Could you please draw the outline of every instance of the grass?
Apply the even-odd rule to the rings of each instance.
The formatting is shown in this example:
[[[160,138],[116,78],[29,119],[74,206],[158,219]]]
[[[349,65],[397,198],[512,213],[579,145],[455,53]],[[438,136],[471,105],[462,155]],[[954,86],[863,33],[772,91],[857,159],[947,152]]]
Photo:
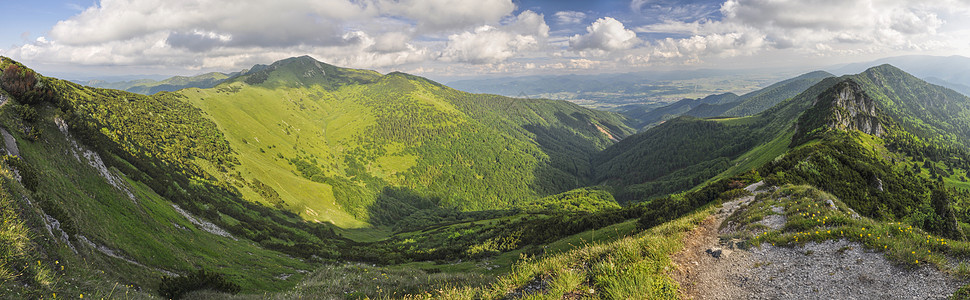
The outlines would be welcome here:
[[[708,120],[716,121],[722,123],[726,125],[734,126],[745,125],[749,125],[758,120],[758,117],[748,116],[746,117],[721,117],[711,118]]]
[[[35,142],[22,139],[16,130],[11,133],[17,137],[22,159],[34,168],[39,180],[37,192],[28,191],[16,184],[4,189],[16,194],[30,197],[32,204],[21,203],[19,209],[29,211],[26,225],[37,230],[32,230],[41,237],[29,237],[45,249],[39,263],[57,269],[57,275],[46,276],[51,284],[34,284],[35,288],[63,294],[78,292],[104,297],[125,287],[131,291],[139,290],[152,293],[163,274],[160,270],[184,272],[202,267],[225,274],[233,281],[243,286],[244,292],[284,290],[290,288],[302,279],[302,274],[295,271],[313,269],[303,262],[257,246],[249,241],[223,238],[199,229],[173,209],[169,201],[156,194],[146,186],[113,169],[110,173],[118,179],[136,196],[135,200],[129,199],[123,192],[111,185],[91,166],[70,154],[71,144],[53,125],[53,112],[45,110],[41,114],[46,117],[35,125],[40,131],[41,139]],[[69,234],[71,244],[78,252],[56,237],[48,237],[43,227],[45,222],[41,217],[41,202],[64,213],[58,215],[49,209],[43,212],[58,216],[58,221],[77,230]],[[97,245],[105,247],[124,259],[109,256],[81,241],[81,236]],[[281,274],[294,274],[285,280],[274,279]],[[8,128],[15,128],[8,117],[3,125]],[[115,282],[120,287],[112,288]],[[3,108],[0,113],[8,114]]]
[[[330,175],[336,175],[344,162],[336,158],[342,150],[354,147],[355,137],[374,122],[363,107],[334,98],[320,88],[296,89],[283,88],[273,90],[232,83],[241,89],[234,93],[224,93],[217,89],[189,89],[181,92],[189,98],[189,102],[207,112],[222,131],[233,148],[238,151],[241,164],[237,169],[247,178],[258,179],[276,190],[287,208],[312,221],[329,222],[343,228],[366,228],[370,226],[342,208],[334,197],[331,186],[301,177],[287,159],[303,155],[321,158],[330,167],[323,170]],[[240,189],[245,199],[255,202],[266,202],[259,194],[249,189]],[[302,187],[298,189],[287,188],[294,186]],[[389,167],[393,172],[401,171]]]
[[[200,291],[186,295],[186,299],[374,299],[400,298],[412,294],[418,294],[424,291],[446,288],[452,286],[478,287],[490,282],[490,277],[475,273],[430,273],[419,269],[409,268],[378,267],[362,264],[347,263],[339,265],[325,266],[307,275],[303,281],[288,292],[242,295],[232,296],[227,294],[210,291]]]
[[[732,165],[726,170],[708,179],[703,183],[695,186],[691,190],[697,190],[711,183],[752,170],[762,165],[783,155],[789,150],[788,145],[795,131],[786,131],[781,134],[767,143],[761,144],[751,149],[732,161]],[[744,117],[740,119],[748,119],[752,117]]]
[[[342,236],[358,242],[374,242],[384,240],[392,236],[393,231],[389,228],[381,226],[376,226],[374,227],[352,228],[342,228],[338,227],[334,230]]]
[[[620,238],[628,236],[638,232],[637,224],[637,220],[632,220],[612,225],[597,229],[594,229],[558,240],[545,246],[545,254],[556,254],[569,251],[570,250],[587,246],[591,244],[610,242]]]
[[[0,228],[0,295],[15,295],[19,297],[36,296],[36,290],[25,289],[21,284],[29,286],[38,286],[42,288],[48,288],[53,285],[57,274],[45,263],[41,261],[41,256],[37,254],[37,244],[33,242],[36,237],[30,230],[26,223],[19,217],[17,201],[11,190],[11,182],[15,182],[12,171],[3,166],[0,171],[0,218],[3,222]]]
[[[533,293],[524,295],[526,299],[559,299],[568,294],[572,296],[617,299],[645,298],[650,299],[677,299],[678,284],[669,277],[668,271],[674,268],[669,257],[683,247],[682,240],[684,234],[694,228],[715,210],[712,204],[681,218],[655,227],[634,235],[621,238],[615,241],[583,246],[560,253],[539,258],[522,257],[512,268],[509,273],[498,278],[495,283],[480,288],[455,286],[408,297],[414,299],[500,299],[510,294],[521,293],[526,286],[544,287]]]

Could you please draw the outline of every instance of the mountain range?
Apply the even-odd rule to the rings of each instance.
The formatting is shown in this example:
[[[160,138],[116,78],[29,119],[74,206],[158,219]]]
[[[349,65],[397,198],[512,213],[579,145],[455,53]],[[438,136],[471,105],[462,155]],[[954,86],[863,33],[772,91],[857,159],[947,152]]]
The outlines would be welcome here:
[[[303,55],[238,72],[128,86],[144,93],[92,87],[41,75],[8,58],[0,58],[4,147],[8,154],[0,165],[0,203],[5,224],[0,269],[3,294],[31,298],[68,293],[113,297],[122,291],[144,297],[204,297],[206,289],[232,293],[278,293],[278,298],[398,297],[402,294],[465,298],[505,298],[532,293],[555,299],[568,295],[660,295],[678,287],[664,269],[671,266],[668,257],[676,247],[656,249],[644,245],[680,243],[681,234],[713,213],[713,207],[754,191],[743,188],[756,182],[785,191],[821,190],[811,198],[856,212],[836,217],[826,231],[902,224],[940,243],[924,256],[905,256],[912,242],[882,245],[860,234],[859,242],[882,246],[890,258],[945,260],[932,253],[967,254],[964,230],[970,224],[970,186],[965,178],[970,167],[970,98],[951,89],[934,85],[887,64],[847,76],[815,71],[744,94],[721,93],[652,110],[627,105],[623,114],[592,109],[563,101],[467,93],[418,76],[336,67]],[[811,222],[804,220],[746,240],[796,244]],[[784,214],[789,221],[798,219],[793,212]]]

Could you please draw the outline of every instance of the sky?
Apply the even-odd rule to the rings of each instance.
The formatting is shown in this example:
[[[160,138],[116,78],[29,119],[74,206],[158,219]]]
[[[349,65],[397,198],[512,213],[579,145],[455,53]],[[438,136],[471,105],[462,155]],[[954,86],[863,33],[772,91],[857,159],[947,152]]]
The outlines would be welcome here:
[[[437,79],[492,76],[576,73],[580,74],[683,69],[728,69],[774,67],[808,68],[912,54],[970,56],[970,0],[653,0],[601,1],[507,0],[34,0],[0,0],[0,55],[11,57],[45,74],[72,77],[88,77],[144,74],[191,75],[214,71],[231,72],[293,56],[307,55],[337,66],[377,70],[382,72],[401,71]]]

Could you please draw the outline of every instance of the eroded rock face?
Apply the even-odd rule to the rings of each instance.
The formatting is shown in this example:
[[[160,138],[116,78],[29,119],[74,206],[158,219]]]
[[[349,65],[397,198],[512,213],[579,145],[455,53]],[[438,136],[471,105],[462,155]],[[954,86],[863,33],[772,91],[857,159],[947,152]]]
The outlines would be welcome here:
[[[838,83],[834,88],[835,94],[824,94],[819,97],[833,97],[831,104],[832,113],[827,125],[832,128],[844,130],[858,130],[871,135],[880,136],[885,133],[883,128],[878,118],[875,101],[867,95],[865,93],[858,84],[851,80],[848,80]]]

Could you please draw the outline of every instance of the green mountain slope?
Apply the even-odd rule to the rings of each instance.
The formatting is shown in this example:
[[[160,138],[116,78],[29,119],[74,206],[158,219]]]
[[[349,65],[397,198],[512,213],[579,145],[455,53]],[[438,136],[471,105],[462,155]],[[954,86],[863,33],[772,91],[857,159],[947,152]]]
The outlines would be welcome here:
[[[551,208],[557,216],[547,221],[526,219],[504,227],[484,228],[489,234],[522,234],[515,226],[525,226],[536,238],[514,247],[548,241],[584,230],[586,224],[611,224],[631,218],[603,213],[550,234],[542,226],[572,222],[572,216],[599,209],[617,209],[612,197],[604,191],[568,191],[589,184],[592,174],[590,156],[632,132],[620,115],[589,110],[566,102],[516,99],[459,92],[419,77],[398,73],[382,75],[369,71],[336,68],[303,56],[261,67],[212,89],[190,89],[147,96],[114,90],[93,88],[39,75],[6,57],[0,60],[4,120],[0,125],[19,148],[20,158],[6,158],[0,165],[0,175],[6,174],[3,192],[25,200],[0,205],[30,210],[26,219],[4,216],[13,225],[10,241],[19,245],[10,255],[16,262],[38,260],[37,273],[22,292],[53,291],[109,297],[113,280],[125,284],[128,292],[154,293],[162,275],[186,275],[200,268],[226,276],[247,292],[276,290],[293,285],[314,262],[344,259],[397,262],[444,246],[448,240],[432,240],[427,249],[399,248],[397,243],[409,243],[405,237],[382,245],[353,242],[339,235],[359,233],[345,229],[378,224],[391,226],[406,218],[405,229],[427,220],[471,221],[516,215],[518,205]],[[69,263],[72,288],[50,286],[52,264]],[[497,255],[486,243],[480,252],[461,250],[460,255]],[[488,236],[469,236],[468,245],[490,241]],[[21,234],[19,227],[40,230],[37,237]],[[20,273],[20,269],[3,266],[0,275]],[[465,213],[460,210],[507,209],[499,212]],[[44,250],[41,254],[29,255],[30,247]]]
[[[969,98],[951,90],[927,83],[891,66],[883,65],[859,74],[840,78],[840,82],[818,97],[813,107],[799,118],[799,128],[792,143],[793,150],[784,158],[766,165],[762,170],[772,181],[809,183],[831,192],[864,215],[891,220],[901,220],[935,233],[952,237],[963,237],[963,229],[970,220],[966,214],[968,199],[965,181],[969,158],[966,146]]]
[[[307,56],[280,61],[268,66],[258,66],[248,73],[210,90],[191,89],[180,92],[179,96],[203,110],[226,135],[231,147],[240,153],[239,176],[264,183],[279,194],[280,207],[296,212],[311,220],[330,221],[342,226],[359,226],[373,215],[382,215],[377,223],[388,224],[417,210],[441,206],[467,210],[506,208],[517,203],[587,185],[591,172],[589,156],[632,132],[618,115],[585,109],[562,101],[526,100],[460,92],[422,78],[399,73],[381,75],[374,72],[339,68],[318,62]],[[244,198],[259,202],[269,202],[256,191],[242,190]],[[405,188],[411,196],[404,199],[393,195],[392,189]],[[389,215],[382,207],[406,207]]]
[[[685,99],[666,106],[655,108],[645,108],[634,106],[626,108],[622,113],[633,119],[638,121],[637,128],[644,130],[657,125],[667,120],[683,115],[704,118],[723,116],[730,117],[750,116],[759,113],[795,96],[827,77],[834,75],[823,71],[815,71],[776,83],[764,88],[739,96],[729,93],[709,96],[701,99],[691,100]]]
[[[185,76],[176,76],[162,80],[155,80],[147,79],[117,82],[108,82],[100,80],[95,80],[84,82],[76,82],[84,85],[99,88],[104,88],[122,90],[134,93],[149,95],[167,91],[175,91],[186,88],[210,88],[230,78],[238,75],[238,72],[229,74],[216,72],[212,72],[189,77]]]
[[[53,294],[96,297],[125,294],[135,297],[146,297],[155,292],[162,276],[187,273],[202,268],[224,274],[243,286],[245,291],[278,290],[292,286],[302,275],[294,271],[312,268],[305,262],[269,249],[283,240],[300,239],[322,251],[316,253],[334,252],[341,243],[328,228],[303,222],[296,218],[261,207],[223,198],[231,195],[195,176],[190,166],[172,167],[171,163],[203,156],[223,164],[233,163],[218,158],[228,152],[220,138],[197,113],[180,102],[167,102],[170,98],[156,98],[116,91],[89,88],[39,75],[17,63],[3,57],[0,61],[2,94],[7,101],[0,108],[0,132],[4,135],[3,148],[8,155],[0,163],[0,207],[15,214],[3,213],[4,226],[15,224],[2,253],[0,298],[48,298]],[[138,126],[120,126],[139,116],[153,116],[161,118]],[[127,143],[142,134],[159,138],[156,144]],[[128,114],[110,114],[104,107],[124,106]],[[276,242],[245,232],[257,228],[263,236],[275,236]],[[284,279],[273,279],[281,274],[293,274]],[[26,261],[22,267],[8,263]],[[30,265],[29,276],[22,271]],[[168,119],[161,123],[163,112]]]
[[[729,177],[752,169],[785,153],[794,131],[795,121],[801,113],[811,105],[816,95],[835,83],[835,79],[825,79],[796,96],[759,114],[749,117],[718,119],[701,119],[690,117],[681,117],[629,137],[598,154],[594,160],[598,181],[616,187],[617,200],[638,201],[692,188],[710,180]]]
[[[927,83],[891,66],[883,65],[856,75],[827,78],[794,97],[752,117],[707,120],[682,117],[630,137],[603,151],[595,160],[598,180],[615,188],[617,200],[639,201],[690,188],[755,168],[772,184],[810,184],[832,193],[864,215],[884,220],[902,220],[933,232],[953,237],[962,236],[961,229],[970,219],[967,210],[966,177],[968,166],[968,98],[954,91]]]

